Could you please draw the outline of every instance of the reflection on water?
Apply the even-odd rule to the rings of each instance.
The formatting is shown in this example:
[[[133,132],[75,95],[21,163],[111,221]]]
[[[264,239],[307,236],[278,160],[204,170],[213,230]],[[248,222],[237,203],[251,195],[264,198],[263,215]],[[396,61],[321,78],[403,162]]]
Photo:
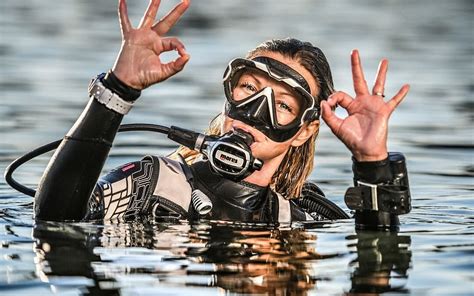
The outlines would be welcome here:
[[[320,262],[335,260],[348,254],[318,251],[317,234],[301,228],[272,228],[255,225],[238,226],[221,223],[204,223],[193,225],[166,225],[154,223],[139,223],[115,225],[77,225],[47,222],[37,224],[34,228],[33,237],[35,241],[35,260],[37,273],[43,282],[53,282],[58,275],[62,280],[55,282],[56,286],[70,286],[74,284],[90,292],[112,293],[116,291],[145,290],[151,286],[156,288],[154,292],[177,288],[184,294],[188,288],[202,287],[217,292],[217,287],[236,293],[265,293],[275,295],[305,295],[320,284],[330,280],[315,273]],[[350,253],[355,252],[358,256],[350,262],[352,286],[347,289],[347,293],[403,291],[405,284],[401,279],[407,279],[411,256],[409,236],[383,232],[363,232],[347,237]]]
[[[368,82],[372,80],[379,58],[388,57],[391,62],[386,88],[386,95],[394,94],[403,83],[411,83],[411,92],[391,119],[389,150],[404,152],[407,157],[413,203],[413,212],[401,218],[401,233],[356,233],[351,221],[311,225],[293,225],[290,229],[254,228],[205,223],[194,225],[156,222],[123,224],[96,224],[35,223],[32,218],[32,200],[0,182],[0,295],[43,295],[55,293],[74,294],[102,292],[146,295],[167,294],[184,295],[252,292],[272,294],[308,294],[335,295],[387,291],[417,295],[468,295],[474,293],[472,283],[474,244],[473,154],[474,82],[472,74],[474,49],[473,24],[474,6],[470,0],[358,1],[243,1],[194,0],[191,9],[171,34],[182,38],[192,58],[183,72],[162,84],[148,89],[126,119],[126,123],[145,122],[203,130],[208,120],[222,108],[223,94],[220,81],[226,63],[268,38],[292,36],[312,41],[324,50],[332,67],[336,88],[352,93],[348,55],[351,49],[358,48],[361,52]],[[88,79],[112,66],[121,39],[115,14],[116,0],[50,1],[2,0],[0,6],[0,171],[15,158],[37,146],[62,137],[85,106]],[[316,180],[333,201],[344,207],[342,196],[352,179],[349,153],[323,124],[317,149],[316,166],[311,178]],[[166,154],[175,148],[166,138],[145,133],[120,134],[104,170],[149,154]],[[36,159],[16,172],[17,179],[34,189],[50,155]],[[148,1],[129,0],[131,19],[137,24]],[[162,1],[165,12],[175,1]]]
[[[352,287],[350,293],[381,293],[390,291],[407,292],[406,283],[411,261],[411,252],[410,247],[411,241],[410,236],[400,235],[396,233],[384,232],[360,232],[355,235],[349,236],[348,239],[352,239],[356,242],[348,246],[356,248],[357,258],[349,264],[354,268],[351,274]]]

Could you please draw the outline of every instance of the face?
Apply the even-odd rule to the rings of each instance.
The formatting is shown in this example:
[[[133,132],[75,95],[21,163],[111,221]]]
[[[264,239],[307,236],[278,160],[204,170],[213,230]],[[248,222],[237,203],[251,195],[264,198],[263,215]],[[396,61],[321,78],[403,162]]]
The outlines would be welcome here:
[[[275,80],[270,79],[260,72],[249,70],[241,75],[233,91],[233,97],[236,102],[238,102],[256,93],[266,87],[271,87],[274,92],[275,96],[276,116],[278,124],[283,125],[289,124],[296,119],[302,107],[296,93],[287,85],[277,83]]]
[[[264,74],[257,71],[246,71],[240,77],[233,90],[233,100],[238,101],[251,95],[267,87],[271,87],[274,93],[276,114],[277,120],[279,124],[284,125],[293,122],[301,110],[301,100],[291,88],[285,84],[272,79]],[[308,131],[308,125],[303,125],[297,134],[288,140],[283,142],[276,142],[270,139],[260,131],[251,126],[224,115],[224,122],[222,128],[223,133],[238,129],[244,130],[252,135],[255,141],[251,146],[252,154],[265,162],[275,158],[282,158],[291,146],[298,146],[303,144],[314,132]],[[311,94],[314,96],[318,93],[316,81],[309,71],[297,62],[278,53],[267,52],[259,55],[269,57],[279,61],[287,65],[304,77],[308,83],[311,90]]]

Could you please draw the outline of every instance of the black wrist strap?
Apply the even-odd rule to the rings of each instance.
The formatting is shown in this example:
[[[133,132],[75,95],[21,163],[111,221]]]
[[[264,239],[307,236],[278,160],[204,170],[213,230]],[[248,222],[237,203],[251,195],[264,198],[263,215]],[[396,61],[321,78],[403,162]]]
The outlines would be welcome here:
[[[359,186],[348,188],[345,194],[345,202],[349,209],[360,211],[366,210],[375,211],[381,211],[399,215],[409,213],[411,208],[409,188],[407,186],[389,185],[376,185],[359,182]]]
[[[116,77],[112,70],[109,70],[101,81],[106,88],[110,90],[124,100],[128,102],[132,102],[136,100],[141,94],[140,90],[133,88],[124,83]]]

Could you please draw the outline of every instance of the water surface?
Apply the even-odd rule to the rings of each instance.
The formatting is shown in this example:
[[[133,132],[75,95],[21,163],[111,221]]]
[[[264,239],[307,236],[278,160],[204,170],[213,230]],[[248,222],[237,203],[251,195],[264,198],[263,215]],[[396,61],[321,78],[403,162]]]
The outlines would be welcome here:
[[[389,145],[391,151],[402,151],[407,156],[413,202],[413,212],[403,217],[400,233],[355,232],[352,221],[274,228],[218,223],[165,223],[152,221],[129,223],[35,223],[32,219],[32,198],[16,192],[2,180],[0,184],[0,294],[5,295],[30,295],[100,293],[131,295],[175,295],[236,293],[336,295],[361,291],[392,294],[429,295],[468,295],[474,293],[473,189],[474,162],[473,123],[474,119],[473,6],[471,1],[454,0],[386,1],[367,0],[363,1],[234,1],[194,0],[191,9],[171,33],[182,39],[192,57],[184,72],[164,83],[146,90],[124,123],[145,122],[203,130],[210,119],[222,108],[223,96],[220,81],[226,63],[269,38],[291,36],[310,41],[322,48],[330,61],[336,88],[352,93],[349,54],[354,47],[360,49],[368,81],[372,81],[379,60],[386,56],[391,62],[385,94],[393,95],[403,83],[411,83],[411,92],[391,119]],[[115,1],[4,1],[0,5],[0,171],[4,169],[13,159],[41,144],[60,138],[71,126],[87,102],[87,85],[90,78],[112,67],[120,42]],[[316,168],[311,176],[332,200],[344,207],[342,196],[352,180],[350,154],[323,124],[317,149]],[[134,133],[119,135],[104,171],[149,153],[163,155],[176,147],[160,135]],[[34,188],[48,160],[49,155],[35,159],[16,173],[16,179]],[[129,0],[131,18],[136,25],[147,2]],[[176,2],[163,0],[163,12]]]

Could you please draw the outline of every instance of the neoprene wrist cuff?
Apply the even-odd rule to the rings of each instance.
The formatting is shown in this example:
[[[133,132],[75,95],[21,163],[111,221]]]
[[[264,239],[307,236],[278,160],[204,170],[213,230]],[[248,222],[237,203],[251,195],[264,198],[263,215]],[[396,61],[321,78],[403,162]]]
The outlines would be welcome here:
[[[388,156],[384,160],[376,161],[361,162],[357,161],[353,156],[352,158],[353,164],[352,168],[354,175],[354,182],[357,186],[357,181],[361,181],[373,184],[379,184],[388,182],[392,181],[393,177],[390,165],[390,161]]]
[[[119,96],[119,97],[128,102],[134,102],[141,95],[141,91],[137,89],[131,87],[124,83],[116,77],[112,70],[109,70],[105,76],[102,80],[103,85]]]

